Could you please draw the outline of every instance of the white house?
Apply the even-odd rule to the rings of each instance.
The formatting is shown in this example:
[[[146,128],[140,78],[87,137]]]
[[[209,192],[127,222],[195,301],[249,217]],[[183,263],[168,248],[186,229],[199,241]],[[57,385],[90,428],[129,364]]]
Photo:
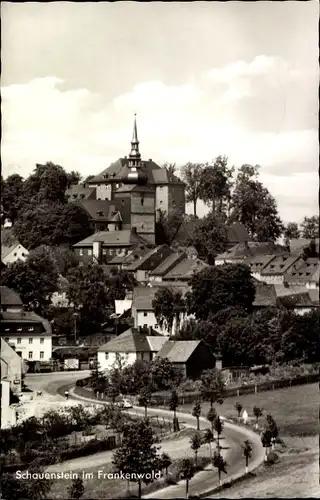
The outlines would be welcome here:
[[[15,409],[10,406],[10,382],[4,378],[1,377],[1,386],[0,384],[1,392],[1,429],[8,428],[16,424],[16,413]]]
[[[3,264],[8,265],[6,264],[11,264],[19,260],[25,261],[29,253],[29,251],[18,242],[16,243],[15,243],[10,246],[6,246],[2,245],[1,248],[1,259],[3,263]]]
[[[0,343],[1,347],[0,352],[1,374],[1,378],[9,381],[10,390],[14,393],[20,393],[22,386],[22,373],[25,372],[24,363],[22,359],[8,343],[2,338],[0,338]]]
[[[121,365],[121,367],[132,365],[137,360],[151,361],[156,354],[161,348],[163,344],[167,341],[167,337],[163,336],[157,336],[155,331],[151,329],[145,330],[134,328],[130,328],[117,337],[111,340],[99,348],[97,354],[97,359],[100,370],[107,371],[114,367]]]

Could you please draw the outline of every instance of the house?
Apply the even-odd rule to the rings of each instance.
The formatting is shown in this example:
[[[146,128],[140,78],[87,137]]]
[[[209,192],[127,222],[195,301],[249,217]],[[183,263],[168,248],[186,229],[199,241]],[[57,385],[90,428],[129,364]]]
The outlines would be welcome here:
[[[14,345],[16,351],[21,357],[29,362],[40,361],[44,362],[51,359],[52,351],[52,333],[50,323],[33,312],[20,311],[22,312],[2,312],[0,322],[0,334],[10,345]]]
[[[252,306],[256,309],[258,308],[271,307],[275,307],[277,304],[277,296],[275,288],[275,285],[262,282],[257,281],[259,280],[254,280],[255,290],[255,298]]]
[[[1,378],[9,381],[9,386],[12,393],[21,393],[22,385],[22,374],[26,371],[24,365],[22,358],[18,355],[12,347],[3,339],[5,338],[0,338],[1,347],[0,351],[1,373]]]
[[[29,253],[29,251],[22,245],[18,242],[17,242],[10,245],[1,245],[1,258],[2,262],[6,265],[11,264],[19,260],[24,261],[25,261]]]
[[[167,341],[167,337],[159,335],[156,331],[151,328],[147,329],[135,328],[130,328],[98,349],[97,353],[97,357],[99,368],[104,371],[110,369],[117,364],[121,364],[122,367],[132,365],[135,361],[140,360],[151,361],[156,354],[161,348],[163,344]]]
[[[210,349],[200,340],[183,341],[181,340],[174,341],[169,339],[158,352],[157,357],[162,358],[166,358],[176,367],[180,370],[186,378],[196,379],[200,376],[202,371],[206,369],[214,368],[216,360]]]
[[[319,307],[319,289],[307,289],[302,286],[293,286],[289,287],[282,284],[275,285],[275,289],[277,296],[277,303],[281,305],[291,305],[295,313],[300,314],[304,314],[310,312],[314,309]]]
[[[312,241],[315,243],[316,249],[319,254],[319,243],[320,239],[318,238],[311,239],[303,238],[298,238],[296,239],[290,239],[289,242],[290,253],[293,255],[298,255],[298,256],[302,255],[304,250],[310,245]]]
[[[120,212],[117,208],[115,204],[107,200],[99,200],[89,199],[80,201],[79,204],[88,214],[92,222],[95,232],[102,231],[117,231],[121,230],[122,226],[122,217]]]
[[[7,312],[5,311],[14,312],[19,312],[22,310],[23,304],[20,297],[14,290],[10,289],[6,286],[0,286],[0,308],[1,312]]]
[[[162,282],[164,276],[168,274],[175,266],[187,258],[186,252],[174,252],[169,255],[154,269],[150,272],[148,277],[150,282]]]
[[[220,265],[228,263],[234,264],[241,263],[245,263],[252,258],[262,258],[266,255],[273,255],[280,254],[284,253],[284,248],[279,245],[276,245],[270,242],[258,242],[244,241],[246,242],[241,242],[229,248],[224,252],[218,255],[215,260],[215,265]]]
[[[176,264],[168,273],[163,276],[163,281],[168,282],[173,282],[177,281],[182,282],[187,282],[191,279],[193,275],[200,272],[208,266],[203,260],[186,258]]]
[[[308,289],[315,289],[319,288],[319,283],[320,263],[318,258],[309,258],[305,259],[305,260],[301,258],[294,263],[285,274],[284,281],[290,286],[304,286]]]
[[[246,258],[243,262],[245,264],[249,266],[251,271],[251,275],[256,279],[260,281],[262,280],[261,275],[261,271],[272,261],[275,256],[274,254],[267,254],[265,255],[260,255],[250,256]]]
[[[1,410],[0,414],[1,418],[1,429],[9,428],[15,425],[17,421],[15,408],[10,406],[10,382],[1,376],[0,388],[1,390]]]
[[[131,151],[129,157],[125,156],[117,160],[99,174],[87,182],[87,186],[96,188],[96,199],[114,201],[115,198],[121,199],[121,189],[124,188],[124,180],[133,168],[138,168],[141,174],[140,179],[143,177],[148,179],[148,185],[153,193],[154,207],[154,211],[162,210],[168,213],[179,212],[185,214],[185,184],[165,167],[161,167],[155,163],[152,159],[147,160],[143,160],[140,155],[136,119],[135,117],[133,131],[133,137],[131,143]]]
[[[133,272],[135,279],[139,282],[144,282],[148,281],[150,273],[173,252],[168,245],[164,245],[158,246],[142,254],[136,258],[123,267],[129,272]]]
[[[288,254],[284,254],[282,255],[275,255],[263,268],[260,273],[261,281],[272,284],[280,284],[284,282],[284,277],[287,272],[298,260],[299,256]]]
[[[133,291],[132,304],[132,315],[135,328],[142,327],[146,328],[151,327],[156,330],[159,334],[166,335],[173,335],[176,330],[177,326],[181,325],[186,318],[186,314],[181,314],[179,325],[177,325],[175,319],[173,323],[172,331],[167,331],[165,327],[161,328],[156,319],[152,304],[157,292],[166,285],[166,287],[172,288],[176,291],[180,291],[184,296],[189,289],[189,287],[184,283],[174,283],[174,285],[162,283],[162,286],[145,286],[147,287],[139,286],[135,287]]]
[[[81,265],[96,262],[103,264],[107,264],[115,255],[125,256],[132,252],[137,247],[142,247],[147,248],[151,245],[138,234],[134,228],[130,230],[112,231],[104,231],[98,232],[73,245],[74,252]]]

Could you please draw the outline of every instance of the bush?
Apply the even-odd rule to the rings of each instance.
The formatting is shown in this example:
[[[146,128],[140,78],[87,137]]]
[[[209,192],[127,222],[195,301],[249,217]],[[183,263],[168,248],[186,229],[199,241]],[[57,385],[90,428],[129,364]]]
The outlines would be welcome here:
[[[186,379],[179,385],[178,389],[178,393],[184,394],[185,393],[192,392],[196,392],[201,390],[201,380],[196,380]]]
[[[271,451],[268,455],[266,464],[268,465],[272,465],[278,462],[279,461],[279,457],[278,454],[273,451]]]

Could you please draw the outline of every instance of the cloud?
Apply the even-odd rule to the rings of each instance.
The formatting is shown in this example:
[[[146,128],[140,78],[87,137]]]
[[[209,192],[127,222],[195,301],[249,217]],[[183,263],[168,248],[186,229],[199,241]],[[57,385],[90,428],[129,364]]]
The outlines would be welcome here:
[[[308,201],[317,198],[315,181],[307,185],[317,168],[318,149],[317,128],[314,123],[317,79],[297,66],[293,67],[281,58],[261,55],[248,62],[240,61],[204,72],[179,85],[168,85],[158,79],[136,83],[129,91],[109,100],[106,95],[94,93],[85,88],[70,89],[68,83],[55,76],[36,79],[24,84],[6,86],[2,90],[2,112],[3,120],[2,157],[4,176],[12,172],[12,166],[20,166],[21,175],[27,175],[38,162],[52,161],[63,165],[67,170],[78,169],[85,175],[96,174],[117,158],[129,153],[133,113],[137,112],[141,151],[145,158],[152,158],[160,164],[166,161],[175,162],[180,165],[188,161],[209,161],[220,154],[227,154],[231,164],[239,166],[244,163],[260,164],[262,178],[279,201],[282,214],[305,210],[309,215]],[[297,207],[295,188],[306,205]]]

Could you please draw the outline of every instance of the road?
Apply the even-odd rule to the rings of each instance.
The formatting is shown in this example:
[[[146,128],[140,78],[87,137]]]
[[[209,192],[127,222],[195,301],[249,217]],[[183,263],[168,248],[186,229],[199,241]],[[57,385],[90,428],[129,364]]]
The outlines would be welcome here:
[[[259,436],[250,430],[225,421],[224,424],[223,437],[226,439],[222,442],[224,448],[222,452],[227,462],[227,479],[235,478],[243,474],[245,465],[241,446],[247,438],[251,441],[253,449],[252,457],[249,464],[249,471],[251,471],[259,465],[264,460],[264,454]],[[63,397],[57,393],[68,387],[70,391],[70,398],[85,402],[91,401],[76,395],[75,395],[71,389],[77,379],[87,377],[90,372],[59,372],[61,373],[39,374],[34,374],[26,376],[26,384],[33,389],[40,389],[52,395],[57,394],[58,400],[63,400]],[[217,472],[210,467],[199,473],[190,481],[189,492],[189,496],[202,494],[218,486],[218,481]],[[164,499],[181,498],[185,497],[185,481],[177,484],[147,495],[142,498],[159,498]],[[107,451],[96,455],[86,457],[86,468],[97,465],[96,462],[97,455],[99,455],[99,464],[103,459],[103,453],[106,453],[104,462],[107,463],[110,459]],[[177,416],[185,425],[192,428],[196,428],[195,418],[190,414],[178,412]],[[148,411],[149,415],[157,415],[166,418],[172,418],[172,412],[166,410],[150,408]],[[200,424],[201,428],[208,428],[208,423],[205,418],[200,418]],[[144,414],[144,408],[135,407],[133,412]],[[76,462],[70,461],[68,467],[76,466]]]

